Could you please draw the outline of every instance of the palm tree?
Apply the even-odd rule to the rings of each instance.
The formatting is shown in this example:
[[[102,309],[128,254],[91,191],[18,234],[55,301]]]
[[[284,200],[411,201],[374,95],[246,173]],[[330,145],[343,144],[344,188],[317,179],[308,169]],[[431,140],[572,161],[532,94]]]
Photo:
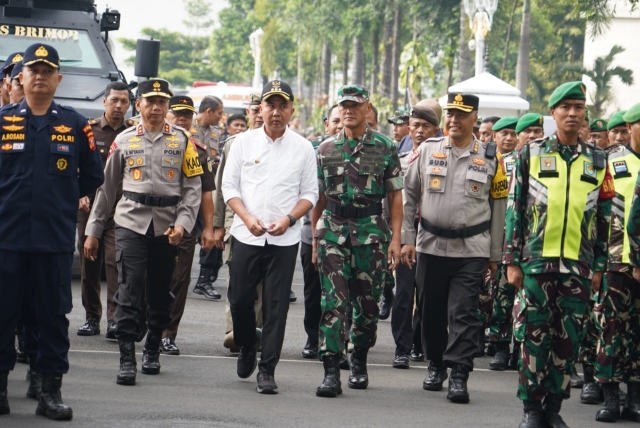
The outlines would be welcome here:
[[[522,21],[516,71],[516,86],[520,91],[520,97],[527,99],[527,92],[529,73],[530,39],[530,25],[531,17],[530,11],[531,7],[530,0],[524,0],[523,7]]]
[[[586,69],[581,62],[565,64],[562,68],[567,71],[572,71],[583,74],[590,78],[596,87],[595,92],[590,94],[593,104],[591,109],[594,113],[594,117],[600,117],[604,113],[605,105],[612,100],[613,96],[611,88],[612,82],[614,77],[618,77],[623,84],[630,86],[634,83],[633,70],[619,66],[612,66],[616,55],[626,50],[618,45],[614,45],[608,55],[596,58],[593,67]]]

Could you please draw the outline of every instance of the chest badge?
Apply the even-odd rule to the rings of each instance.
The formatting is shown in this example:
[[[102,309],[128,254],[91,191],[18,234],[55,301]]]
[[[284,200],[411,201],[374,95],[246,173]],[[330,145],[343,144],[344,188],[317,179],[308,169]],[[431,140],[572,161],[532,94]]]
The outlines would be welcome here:
[[[587,176],[592,177],[596,177],[596,171],[593,163],[589,162],[584,162],[584,174]]]
[[[132,176],[134,180],[139,181],[142,177],[142,172],[137,168],[136,168],[132,170]]]
[[[140,137],[135,136],[130,138],[126,141],[134,143],[138,142],[142,140]],[[130,145],[129,147],[133,146],[134,145]],[[139,144],[138,147],[140,146]]]
[[[68,163],[66,159],[62,158],[61,158],[57,160],[56,165],[57,169],[61,171],[63,171],[67,169]]]
[[[133,166],[135,162],[133,158],[129,158],[127,162],[129,166]]]
[[[472,158],[472,162],[477,165],[481,166],[486,165],[486,161],[482,159],[478,158],[474,158],[473,160]]]
[[[470,190],[475,193],[478,193],[480,189],[480,185],[477,183],[472,183],[470,187]]]
[[[432,157],[438,159],[446,159],[447,157],[448,156],[444,153],[440,152],[437,152],[432,154]]]
[[[22,126],[11,124],[12,125],[8,125],[2,126],[3,129],[10,132],[15,132],[24,129],[24,126]]]
[[[169,179],[173,179],[175,176],[175,171],[172,169],[168,170],[168,171],[167,175]]]
[[[613,164],[614,171],[616,174],[628,172],[628,168],[626,164],[626,161],[614,161]]]
[[[55,126],[53,128],[56,132],[63,133],[68,133],[73,129],[70,127],[68,127],[62,124],[63,125]]]
[[[138,165],[142,165],[144,161],[143,158],[140,157],[136,159],[136,164]]]
[[[442,168],[438,167],[433,167],[431,171],[433,173],[437,174],[442,172]]]
[[[556,158],[552,156],[545,156],[541,157],[541,171],[556,171],[557,167],[556,166]]]
[[[7,143],[3,145],[2,144],[1,149],[4,151],[8,151],[13,149],[13,144]]]
[[[173,136],[168,136],[170,137],[165,137],[165,140],[168,141],[179,141],[180,139],[180,138]]]
[[[171,148],[176,148],[180,147],[180,144],[176,143],[165,143],[165,146]]]
[[[430,181],[430,185],[432,189],[439,189],[441,186],[441,180],[438,178],[432,178]]]

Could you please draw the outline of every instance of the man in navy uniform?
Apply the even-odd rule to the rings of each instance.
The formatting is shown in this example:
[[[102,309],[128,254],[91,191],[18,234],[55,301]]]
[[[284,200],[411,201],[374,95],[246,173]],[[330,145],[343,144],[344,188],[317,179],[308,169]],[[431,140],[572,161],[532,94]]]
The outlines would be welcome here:
[[[66,315],[72,310],[71,280],[78,202],[80,198],[94,192],[104,181],[102,166],[91,129],[86,119],[72,108],[56,104],[53,99],[61,78],[58,53],[53,47],[43,44],[34,44],[26,49],[19,79],[25,90],[25,98],[21,103],[10,105],[0,111],[0,214],[0,225],[0,415],[10,413],[7,397],[7,378],[15,363],[14,334],[17,320],[21,315],[26,328],[37,331],[37,337],[25,336],[26,354],[37,356],[35,366],[42,375],[42,388],[36,413],[57,420],[71,420],[73,411],[62,402],[60,390],[63,376],[68,371],[69,325]]]

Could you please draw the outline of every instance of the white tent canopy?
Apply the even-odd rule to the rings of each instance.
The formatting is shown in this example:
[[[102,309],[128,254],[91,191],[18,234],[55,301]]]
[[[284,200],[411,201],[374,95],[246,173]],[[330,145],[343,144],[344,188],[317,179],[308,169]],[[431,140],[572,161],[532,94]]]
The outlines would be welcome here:
[[[457,92],[477,95],[479,98],[479,116],[483,117],[496,116],[502,117],[509,116],[520,116],[529,110],[530,106],[529,102],[520,97],[520,91],[515,87],[485,71],[484,73],[457,84],[449,87],[449,92]],[[447,103],[447,96],[445,95],[439,99],[439,103],[444,107]]]

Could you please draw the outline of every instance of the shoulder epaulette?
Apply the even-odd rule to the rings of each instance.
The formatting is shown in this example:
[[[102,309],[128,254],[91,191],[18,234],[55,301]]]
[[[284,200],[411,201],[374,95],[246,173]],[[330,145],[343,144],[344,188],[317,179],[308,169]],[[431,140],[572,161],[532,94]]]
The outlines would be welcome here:
[[[88,122],[89,125],[94,125],[99,123],[99,119],[95,118],[93,119],[89,119]]]
[[[423,142],[425,143],[429,142],[430,143],[434,143],[441,142],[447,137],[432,137],[434,138],[429,138]]]
[[[624,150],[628,148],[627,147],[625,144],[620,143],[616,143],[605,148],[604,151],[607,153],[616,153]]]
[[[137,123],[134,119],[130,118],[125,121],[126,126],[129,127],[136,126],[137,124]]]

